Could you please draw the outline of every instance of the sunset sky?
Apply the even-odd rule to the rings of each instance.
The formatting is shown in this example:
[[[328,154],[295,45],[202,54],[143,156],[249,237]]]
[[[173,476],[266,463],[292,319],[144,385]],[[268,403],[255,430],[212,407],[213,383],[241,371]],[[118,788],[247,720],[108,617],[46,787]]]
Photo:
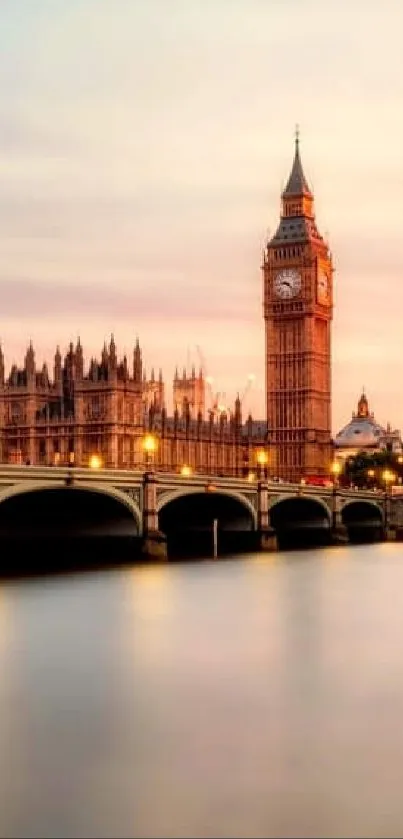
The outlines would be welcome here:
[[[0,0],[0,333],[7,365],[22,362],[28,339],[33,338],[38,363],[51,362],[58,341],[63,349],[80,334],[86,355],[98,354],[112,331],[120,351],[130,353],[138,334],[147,368],[161,366],[169,383],[176,364],[199,363],[196,347],[200,346],[217,390],[225,391],[228,401],[244,388],[249,373],[257,375],[254,387],[245,403],[245,410],[264,416],[264,330],[262,312],[261,252],[268,232],[274,232],[278,220],[281,191],[292,163],[295,122],[300,124],[303,167],[315,194],[318,228],[329,236],[335,264],[335,312],[333,332],[333,432],[349,419],[363,384],[378,421],[403,428],[403,234],[403,77],[401,51],[402,0],[325,0]]]

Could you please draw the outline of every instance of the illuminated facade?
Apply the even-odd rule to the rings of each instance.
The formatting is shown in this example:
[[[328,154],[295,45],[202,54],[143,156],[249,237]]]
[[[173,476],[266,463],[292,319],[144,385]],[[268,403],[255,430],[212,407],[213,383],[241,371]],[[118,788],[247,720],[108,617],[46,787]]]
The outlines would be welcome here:
[[[189,377],[184,373],[181,380],[176,373],[173,384],[174,414],[168,417],[165,406],[165,388],[161,372],[147,379],[143,370],[141,349],[137,340],[130,363],[125,355],[120,361],[113,336],[108,347],[104,345],[100,360],[91,357],[86,371],[80,339],[75,347],[71,344],[63,359],[58,348],[55,354],[52,376],[45,364],[37,370],[32,344],[27,350],[22,369],[13,365],[6,378],[3,352],[0,348],[0,462],[14,464],[53,465],[70,463],[75,466],[102,465],[107,468],[141,468],[150,461],[161,470],[177,471],[186,466],[191,470],[212,474],[240,476],[254,470],[256,475],[268,458],[266,425],[250,418],[243,424],[240,399],[236,400],[233,410],[215,414],[209,411],[209,419],[205,419],[205,381],[201,370],[197,375],[194,369]],[[152,453],[144,451],[144,439],[147,432],[152,434],[155,444]]]

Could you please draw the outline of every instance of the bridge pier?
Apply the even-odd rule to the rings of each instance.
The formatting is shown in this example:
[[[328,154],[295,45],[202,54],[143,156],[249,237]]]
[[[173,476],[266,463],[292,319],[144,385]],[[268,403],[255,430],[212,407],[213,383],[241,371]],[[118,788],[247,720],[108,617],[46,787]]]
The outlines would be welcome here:
[[[276,531],[271,526],[270,521],[268,497],[268,487],[267,482],[259,481],[258,486],[258,546],[258,550],[269,552],[275,552],[278,548],[278,543]]]
[[[383,528],[383,540],[387,542],[392,541],[402,541],[403,532],[402,534],[402,528],[397,528],[390,524]]]
[[[141,554],[144,558],[164,560],[167,558],[167,540],[165,535],[159,530],[158,525],[157,498],[157,486],[156,477],[154,473],[150,471],[144,473],[143,484],[143,536],[141,546]]]

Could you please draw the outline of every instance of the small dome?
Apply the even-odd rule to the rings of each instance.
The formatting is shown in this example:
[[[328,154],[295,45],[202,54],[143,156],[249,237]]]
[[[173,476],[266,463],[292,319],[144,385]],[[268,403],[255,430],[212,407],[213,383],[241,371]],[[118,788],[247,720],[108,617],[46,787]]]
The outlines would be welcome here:
[[[379,444],[379,438],[385,433],[383,428],[370,418],[365,418],[356,417],[337,434],[334,441],[337,448],[354,448],[377,447]]]
[[[352,448],[359,449],[373,447],[378,447],[380,438],[385,434],[385,429],[375,421],[373,414],[370,414],[367,398],[363,389],[363,391],[357,405],[357,412],[349,423],[336,435],[334,443],[336,448]]]

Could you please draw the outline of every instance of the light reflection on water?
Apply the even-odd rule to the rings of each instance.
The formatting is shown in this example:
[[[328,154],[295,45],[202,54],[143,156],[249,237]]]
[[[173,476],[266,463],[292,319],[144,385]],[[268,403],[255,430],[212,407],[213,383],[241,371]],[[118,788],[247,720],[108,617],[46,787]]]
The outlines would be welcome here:
[[[247,557],[230,561],[153,566],[2,583],[0,590],[0,836],[123,836],[403,836],[403,654],[403,547],[390,544]]]

